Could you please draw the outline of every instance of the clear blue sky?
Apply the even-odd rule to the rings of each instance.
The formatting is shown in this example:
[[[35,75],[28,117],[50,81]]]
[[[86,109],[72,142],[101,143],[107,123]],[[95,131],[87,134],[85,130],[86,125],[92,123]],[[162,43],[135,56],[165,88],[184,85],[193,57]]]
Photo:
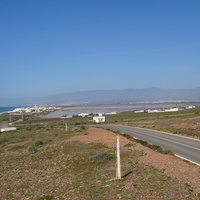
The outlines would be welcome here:
[[[194,88],[200,86],[200,0],[194,0],[82,0],[0,0],[0,98],[4,97],[9,98],[16,97],[43,96],[62,93],[79,91],[105,89],[146,88],[150,87],[169,88]]]

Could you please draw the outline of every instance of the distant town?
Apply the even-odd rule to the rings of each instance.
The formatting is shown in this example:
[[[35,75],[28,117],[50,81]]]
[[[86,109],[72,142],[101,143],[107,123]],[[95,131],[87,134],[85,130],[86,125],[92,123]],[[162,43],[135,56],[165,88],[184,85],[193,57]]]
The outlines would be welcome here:
[[[144,113],[142,112],[151,113],[166,112],[174,112],[185,109],[192,109],[196,107],[194,106],[189,106],[180,108],[176,107],[171,108],[159,109],[154,109],[140,110],[135,111],[135,113]]]
[[[10,111],[11,114],[30,113],[38,113],[49,112],[53,112],[64,109],[62,108],[64,107],[52,106],[48,107],[44,106],[39,106],[35,105],[34,107],[22,108],[16,108],[12,111]],[[192,109],[196,107],[197,106],[191,105],[190,106],[182,107],[163,108],[157,109],[146,109],[136,110],[133,112],[138,113],[144,113],[142,112],[149,113],[166,112],[175,112],[181,110],[188,109]],[[113,111],[109,112],[101,113],[92,113],[92,114],[100,116],[107,115],[117,114],[119,112]],[[85,117],[89,115],[91,115],[91,113],[80,113],[76,115],[80,117]],[[65,117],[67,116],[63,116],[61,117]]]
[[[12,111],[9,113],[36,113],[49,112],[53,112],[62,108],[58,107],[54,107],[50,106],[51,107],[45,107],[34,105],[36,106],[29,108],[31,107],[25,108],[16,108]]]

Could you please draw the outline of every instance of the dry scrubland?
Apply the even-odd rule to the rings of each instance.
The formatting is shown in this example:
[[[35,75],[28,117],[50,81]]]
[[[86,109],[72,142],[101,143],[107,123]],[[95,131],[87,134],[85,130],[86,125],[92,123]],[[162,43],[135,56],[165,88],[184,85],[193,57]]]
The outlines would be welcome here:
[[[0,157],[1,161],[0,170],[0,176],[1,188],[0,193],[1,199],[31,199],[35,200],[40,199],[68,199],[72,200],[89,199],[124,199],[167,200],[196,200],[200,199],[200,168],[185,162],[171,155],[164,155],[152,150],[124,137],[120,136],[121,142],[121,154],[122,172],[123,178],[120,180],[114,180],[116,173],[115,167],[116,163],[115,153],[116,133],[99,128],[89,127],[85,126],[90,118],[75,118],[67,121],[70,126],[69,131],[65,132],[65,121],[55,120],[37,120],[23,124],[19,124],[17,132],[4,133],[0,135]],[[117,116],[108,116],[108,123],[118,123],[144,127],[168,130],[186,135],[191,134],[195,137],[199,137],[199,124],[200,116],[197,110],[159,115],[150,115],[145,114],[136,115],[132,113],[123,113]]]

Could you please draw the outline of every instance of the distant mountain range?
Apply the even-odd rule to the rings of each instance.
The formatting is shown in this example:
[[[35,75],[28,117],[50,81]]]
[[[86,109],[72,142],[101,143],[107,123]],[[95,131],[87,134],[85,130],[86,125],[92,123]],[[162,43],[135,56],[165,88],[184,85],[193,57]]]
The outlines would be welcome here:
[[[143,102],[166,101],[186,100],[187,101],[200,100],[200,87],[197,88],[193,89],[170,89],[154,88],[138,89],[134,89],[112,90],[102,90],[86,91],[60,94],[46,97],[41,100],[45,103],[52,104],[70,104],[91,103],[91,104],[98,103],[118,103],[139,102]]]
[[[48,105],[52,104],[56,105],[63,104],[61,105],[84,104],[100,104],[119,103],[142,102],[168,101],[175,101],[180,100],[187,101],[200,100],[200,87],[193,89],[169,89],[157,88],[135,89],[111,90],[99,90],[85,91],[69,93],[65,93],[36,99],[18,99],[6,100],[0,99],[0,105],[6,104],[13,105],[27,105],[31,104]]]

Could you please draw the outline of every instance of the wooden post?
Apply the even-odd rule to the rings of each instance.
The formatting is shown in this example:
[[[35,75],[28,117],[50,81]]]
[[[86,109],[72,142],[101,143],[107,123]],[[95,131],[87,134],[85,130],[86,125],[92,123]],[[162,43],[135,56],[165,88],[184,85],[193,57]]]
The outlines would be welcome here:
[[[21,118],[22,116],[22,122],[24,119],[24,115],[22,111],[21,115],[22,113]]]
[[[66,122],[65,126],[65,130],[67,133],[68,129],[68,124]]]
[[[11,122],[12,121],[11,116],[11,111],[9,114],[9,122]]]
[[[117,138],[117,164],[116,175],[116,179],[121,179],[121,170],[120,155],[120,139],[118,135]]]

